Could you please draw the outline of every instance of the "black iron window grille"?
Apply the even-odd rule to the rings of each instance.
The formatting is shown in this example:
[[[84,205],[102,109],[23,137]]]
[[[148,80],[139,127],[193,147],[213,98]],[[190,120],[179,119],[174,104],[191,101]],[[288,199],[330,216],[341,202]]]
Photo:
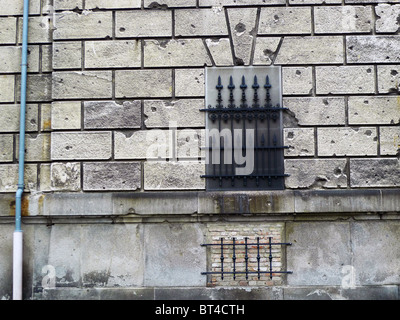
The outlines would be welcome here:
[[[207,84],[206,101],[207,108],[200,110],[206,112],[206,174],[201,177],[207,178],[207,190],[214,190],[224,189],[229,190],[243,189],[250,190],[263,190],[284,189],[284,177],[288,175],[284,174],[284,149],[289,147],[283,145],[282,112],[285,108],[281,107],[281,91],[280,68],[276,67],[258,68],[254,67],[248,68],[244,67],[240,69],[232,68],[207,68],[206,77]]]
[[[219,243],[214,243],[202,244],[200,245],[208,247],[213,246],[219,247],[220,253],[220,263],[219,268],[214,268],[214,270],[219,269],[218,271],[214,271],[202,272],[202,275],[220,275],[222,281],[227,274],[233,276],[233,280],[236,280],[236,275],[245,275],[245,279],[248,280],[250,275],[256,274],[258,281],[261,277],[262,274],[268,274],[271,280],[275,274],[292,274],[292,271],[276,270],[273,269],[273,246],[289,246],[293,243],[284,243],[272,242],[273,237],[268,237],[268,242],[260,242],[260,237],[256,237],[256,242],[248,242],[248,237],[244,237],[244,242],[237,241],[236,237],[232,237],[232,242],[225,242],[221,237]],[[239,259],[238,249],[244,248],[244,256],[242,251],[240,257],[244,263],[244,270],[238,269]],[[256,256],[254,260],[254,251],[251,258],[250,251],[251,249],[256,250]],[[251,259],[254,263],[249,263]],[[226,268],[224,267],[228,264],[230,265]],[[243,267],[243,263],[239,264]],[[261,264],[263,260],[264,265]]]

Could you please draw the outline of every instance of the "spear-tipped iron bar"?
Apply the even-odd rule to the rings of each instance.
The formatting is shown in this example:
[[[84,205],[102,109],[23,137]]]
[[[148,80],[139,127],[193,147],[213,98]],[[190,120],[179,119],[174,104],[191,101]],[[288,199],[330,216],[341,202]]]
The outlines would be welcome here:
[[[233,258],[232,256],[233,264],[233,277],[235,281],[236,278],[236,260],[235,245],[235,238],[233,238]]]
[[[258,236],[257,239],[257,267],[258,275],[258,279],[260,279],[260,255],[259,251],[260,247],[259,241],[260,239]]]
[[[271,246],[272,241],[272,237],[269,237],[269,254],[270,270],[270,279],[272,279],[272,244]]]
[[[246,277],[246,281],[248,278],[248,250],[247,237],[245,237],[245,267]]]

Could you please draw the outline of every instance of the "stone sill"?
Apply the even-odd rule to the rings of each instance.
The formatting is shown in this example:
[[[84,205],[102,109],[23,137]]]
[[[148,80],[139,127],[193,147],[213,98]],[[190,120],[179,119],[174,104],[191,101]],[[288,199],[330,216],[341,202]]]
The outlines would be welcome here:
[[[94,193],[42,193],[26,195],[23,199],[22,208],[23,216],[51,216],[56,217],[67,216],[115,216],[131,217],[177,215],[199,216],[220,215],[238,215],[242,216],[255,215],[280,216],[302,214],[337,214],[400,213],[400,189],[342,189],[338,190],[301,190],[234,192],[146,192],[140,193],[118,192]],[[0,199],[0,217],[13,216],[15,212],[15,194],[1,194]]]
[[[294,300],[399,300],[399,287],[396,285],[383,285],[381,286],[358,286],[350,288],[345,288],[337,286],[308,286],[296,287],[288,286],[266,287],[217,287],[213,288],[195,287],[136,287],[132,288],[128,287],[122,288],[63,288],[45,289],[41,292],[34,293],[33,300],[58,300],[62,299],[79,300],[182,300]]]

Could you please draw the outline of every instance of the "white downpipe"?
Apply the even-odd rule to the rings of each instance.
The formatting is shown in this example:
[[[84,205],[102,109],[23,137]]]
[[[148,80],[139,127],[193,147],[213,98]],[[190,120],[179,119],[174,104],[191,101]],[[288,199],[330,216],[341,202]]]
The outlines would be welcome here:
[[[15,231],[13,234],[13,300],[22,300],[23,280],[22,282],[23,274],[22,276],[23,264],[23,231]]]

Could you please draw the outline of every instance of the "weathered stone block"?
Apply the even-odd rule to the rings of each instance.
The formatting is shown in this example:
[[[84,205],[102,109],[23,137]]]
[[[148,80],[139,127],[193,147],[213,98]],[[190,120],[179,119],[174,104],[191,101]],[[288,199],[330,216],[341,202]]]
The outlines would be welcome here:
[[[315,33],[319,34],[328,33],[367,33],[371,32],[372,26],[372,8],[369,6],[339,6],[335,7],[329,6],[324,7],[315,7],[314,11],[315,27]]]
[[[202,154],[200,149],[204,133],[199,130],[184,129],[171,131],[167,130],[144,130],[131,132],[115,132],[115,159],[159,159],[192,158],[198,159]]]
[[[375,79],[373,66],[370,66],[332,66],[316,67],[316,94],[342,94],[371,93],[375,93]]]
[[[165,6],[170,7],[195,7],[196,5],[196,0],[160,0],[157,2],[152,1],[154,0],[144,0],[144,7],[153,8],[161,7],[161,8]]]
[[[350,159],[350,183],[351,187],[393,187],[399,185],[400,177],[400,163],[398,158],[392,158],[376,159],[370,158],[372,159]]]
[[[202,225],[198,224],[146,224],[144,232],[145,261],[144,276],[144,285],[151,287],[163,286],[164,287],[181,286],[185,287],[190,286],[200,287],[206,285],[206,277],[200,273],[206,270],[206,248],[199,245],[204,242],[204,231]]]
[[[102,159],[107,160],[111,158],[111,144],[112,146],[111,132],[59,132],[51,132],[51,160],[82,160],[95,159],[93,160]]]
[[[0,18],[0,43],[5,44],[15,44],[16,38],[17,18],[13,17],[4,17]]]
[[[176,69],[175,72],[175,95],[179,97],[190,96],[204,96],[205,92],[204,91],[205,78],[204,74],[204,70],[200,69]]]
[[[383,155],[398,155],[400,151],[400,126],[395,126],[397,127],[380,127],[380,154]]]
[[[112,71],[83,71],[81,72],[53,72],[53,87],[52,89],[53,99],[87,99],[112,98]]]
[[[200,6],[226,6],[247,5],[274,5],[285,4],[285,0],[271,0],[267,2],[263,0],[200,0],[199,3]]]
[[[175,11],[175,34],[179,36],[228,36],[228,31],[224,11],[220,8],[213,8],[211,9],[184,9]]]
[[[373,97],[366,96],[362,97],[349,97],[348,101],[349,125],[374,124],[396,124],[400,123],[399,104],[399,99],[395,96],[375,96]]]
[[[43,192],[47,192],[52,191],[51,188],[51,165],[50,163],[46,163],[44,164],[40,164],[39,167],[39,176],[38,174],[39,180],[39,191]]]
[[[378,4],[380,5],[375,6],[375,11],[377,20],[376,21],[375,28],[377,33],[395,33],[399,30],[399,26],[397,20],[400,13],[400,5]]]
[[[255,36],[256,26],[257,8],[242,8],[238,9],[234,8],[235,9],[228,9],[228,15],[230,26],[231,35],[232,35],[233,48],[236,61],[236,64],[245,65],[249,65],[250,63],[252,50],[253,40]]]
[[[201,162],[196,161],[162,162],[150,161],[144,163],[144,190],[188,190],[205,189],[205,179],[200,177],[201,175],[205,174],[205,164]]]
[[[285,156],[314,156],[315,152],[314,137],[314,128],[284,128],[284,145],[290,147],[284,151]]]
[[[82,9],[83,7],[82,0],[54,0],[54,9],[57,10],[68,10],[78,8],[78,9]]]
[[[340,4],[343,2],[340,0],[289,0],[289,4],[291,5],[295,5],[300,4],[298,5],[309,4]]]
[[[343,63],[344,59],[343,54],[343,38],[339,36],[321,36],[317,37],[313,36],[308,36],[304,37],[286,37],[284,38],[276,59],[275,64],[330,64]]]
[[[391,221],[371,222],[365,221],[363,222],[352,223],[352,249],[354,253],[353,263],[355,272],[356,284],[368,286],[369,285],[383,285],[398,284],[400,280],[400,270],[395,258],[400,254],[398,245],[400,230],[400,225],[398,221]],[[367,258],[372,255],[374,259]]]
[[[51,233],[47,236],[49,240],[38,242],[36,246],[43,246],[43,243],[48,243],[48,256],[45,262],[55,267],[56,271],[56,287],[68,286],[77,288],[78,284],[89,287],[143,286],[143,260],[139,257],[143,257],[142,230],[137,224],[121,225],[97,225],[89,224],[80,226],[58,225],[51,228]],[[95,293],[87,295],[87,288],[81,298],[91,296]],[[73,291],[63,298],[74,296]],[[104,243],[99,247],[100,241]],[[128,246],[131,250],[125,250]]]
[[[81,69],[82,65],[82,46],[81,42],[53,42],[53,50],[52,63],[54,69]]]
[[[296,68],[290,67],[286,67],[282,69],[282,85],[283,95],[308,95],[312,93],[313,87],[313,82],[312,67],[300,67]]]
[[[154,70],[133,70],[115,71],[115,93],[117,98],[156,97],[172,97],[172,71],[165,69],[156,69]]]
[[[141,101],[127,101],[120,103],[112,102],[114,101],[106,102],[97,101],[95,102],[84,102],[84,129],[98,129],[121,128],[119,129],[128,128],[140,128],[141,124]]]
[[[76,162],[71,163],[51,163],[51,191],[80,191],[81,187],[81,170],[80,163]]]
[[[3,58],[0,64],[0,73],[21,73],[21,57],[22,51],[21,46],[0,46],[0,54]],[[39,72],[39,46],[28,46],[28,72]]]
[[[68,39],[79,39],[112,37],[112,27],[113,29],[112,15],[112,11],[104,12],[94,12],[85,10],[81,14],[70,11],[66,11],[56,14],[55,23],[57,27],[53,33],[53,37],[55,40]]]
[[[14,75],[0,75],[0,89],[1,87],[0,94],[0,101],[3,102],[14,102],[14,96],[15,80]]]
[[[286,226],[286,241],[293,243],[295,245],[287,247],[287,269],[293,271],[292,275],[288,276],[287,281],[290,286],[296,286],[305,285],[309,286],[316,285],[333,285],[338,286],[342,285],[343,276],[342,271],[344,265],[351,265],[352,257],[350,231],[350,225],[346,222],[330,222],[288,222]]]
[[[290,117],[294,118],[295,123],[301,126],[306,125],[345,125],[345,102],[344,98],[338,97],[339,98],[327,97],[304,97],[300,98],[283,98],[283,106],[289,109],[288,113]]]
[[[285,179],[285,184],[287,188],[295,189],[298,188],[347,188],[347,168],[346,170],[347,163],[345,159],[306,159],[298,160],[292,159],[294,160],[285,160],[285,173],[291,175]]]
[[[162,37],[168,37],[172,36],[172,11],[166,10],[138,10],[136,11],[120,11],[116,12],[116,37],[153,37],[157,36]]]
[[[360,128],[317,128],[318,140],[318,156],[354,156],[377,155],[377,135],[376,128],[372,127],[364,127]]]
[[[28,43],[47,43],[51,42],[51,37],[52,29],[51,20],[50,16],[38,16],[36,17],[29,17],[28,21],[29,25],[28,34]],[[22,39],[23,19],[19,19],[18,24],[18,43],[22,44]]]
[[[41,65],[41,70],[43,73],[47,72],[51,72],[53,71],[52,62],[52,57],[53,45],[51,44],[45,44],[47,45],[42,45]]]
[[[52,100],[52,78],[51,74],[29,74],[27,80],[27,94],[26,98],[28,102],[43,102]],[[21,92],[20,89],[21,84],[20,78],[22,78],[18,74],[17,79],[17,92]],[[18,101],[20,100],[20,96],[18,96]]]
[[[277,37],[257,37],[256,42],[254,54],[254,59],[253,64],[256,65],[270,65],[274,61],[277,51],[281,38]]]
[[[20,116],[20,105],[0,105],[0,125],[2,132],[19,132]],[[28,104],[26,106],[26,131],[29,132],[38,130],[38,105]]]
[[[145,122],[146,128],[164,127],[166,128],[175,126],[179,127],[204,127],[205,123],[204,114],[200,111],[198,111],[204,107],[204,99],[182,99],[174,101],[150,100],[144,101],[144,114],[146,118]]]
[[[261,8],[260,22],[259,26],[258,33],[263,35],[280,34],[311,34],[311,7],[276,7],[272,8],[266,7]]]
[[[81,103],[77,101],[78,102],[68,101],[61,102],[53,102],[51,108],[51,129],[56,130],[81,129]]]
[[[347,63],[383,63],[400,62],[400,55],[398,54],[400,47],[400,36],[384,35],[386,36],[380,35],[373,36],[369,35],[370,36],[347,36],[346,43]]]
[[[1,134],[0,137],[0,162],[12,162],[13,160],[14,150],[13,143],[14,139],[12,134]]]
[[[9,192],[16,192],[18,183],[18,164],[4,164],[0,166],[0,193]],[[24,191],[35,191],[37,187],[37,164],[26,164],[24,168],[24,187],[25,185]]]
[[[177,40],[144,40],[144,67],[162,67],[185,66],[200,66],[211,65],[211,61],[208,55],[205,47],[201,39],[181,39]]]
[[[400,79],[400,65],[378,65],[377,70],[378,92],[381,93],[397,93],[400,91],[399,87]]]
[[[22,0],[16,0],[11,2],[7,0],[0,0],[0,15],[6,15],[4,16],[15,15],[22,15],[23,13],[23,7],[24,1]],[[30,14],[40,14],[40,9],[41,1],[39,0],[33,0],[29,2],[29,10]]]
[[[128,8],[126,9],[135,8],[140,8],[141,6],[141,0],[120,0],[117,2],[113,0],[86,0],[85,3],[85,8],[88,9],[93,9],[97,8],[101,9],[105,8],[106,9],[121,9]]]
[[[139,40],[115,40],[113,41],[89,41],[85,42],[85,68],[118,68],[141,67],[141,48]]]
[[[217,40],[215,39],[206,39],[206,44],[210,52],[216,66],[229,66],[233,65],[233,60],[230,41],[228,38],[222,38]]]
[[[129,134],[129,132],[115,132],[115,140],[114,145],[115,159],[148,159],[153,158],[157,159],[158,157],[166,159],[169,154],[168,131],[152,130],[140,130]]]
[[[41,134],[32,134],[34,135],[27,134],[25,137],[25,162],[29,162],[50,161],[50,133],[43,133]],[[17,135],[16,144],[16,154],[17,160],[19,157],[19,135]]]
[[[120,190],[136,190],[141,187],[141,164],[138,162],[117,162],[99,163],[92,162],[83,164],[83,190],[88,191]]]

